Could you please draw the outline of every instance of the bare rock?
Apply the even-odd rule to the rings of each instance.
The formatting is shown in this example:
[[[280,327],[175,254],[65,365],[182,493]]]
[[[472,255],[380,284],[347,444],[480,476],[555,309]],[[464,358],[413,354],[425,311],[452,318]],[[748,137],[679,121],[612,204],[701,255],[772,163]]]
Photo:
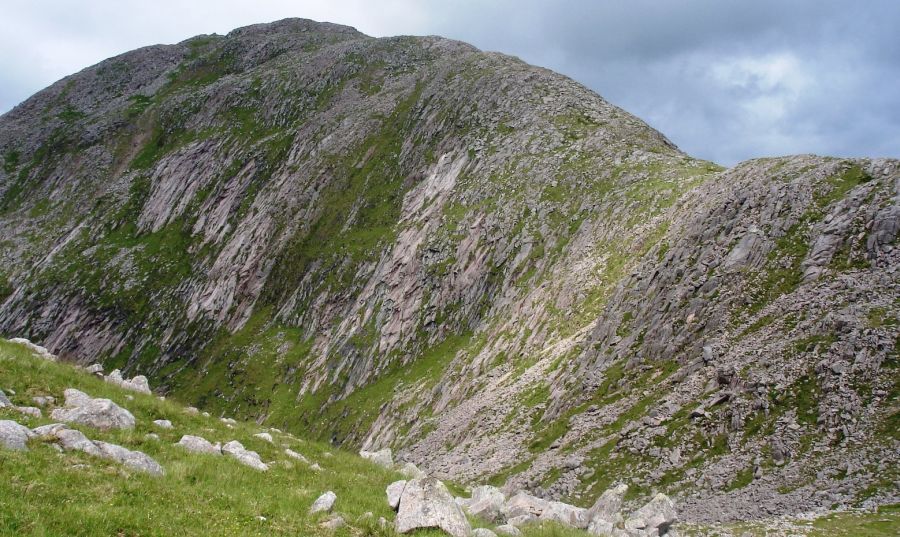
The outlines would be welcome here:
[[[29,429],[12,420],[0,420],[0,445],[6,449],[28,451],[26,444],[28,439],[34,436],[34,433]]]
[[[204,438],[198,436],[188,435],[183,435],[182,437],[176,445],[179,445],[191,452],[212,454],[215,455],[222,455],[222,448],[217,444],[213,444]]]
[[[407,480],[401,480],[392,483],[386,487],[387,500],[390,507],[395,511],[399,508],[400,499],[407,483]]]
[[[652,500],[631,515],[625,522],[625,527],[626,531],[642,531],[646,535],[657,535],[661,536],[666,535],[671,527],[677,520],[677,514],[674,502],[662,493],[658,493]]]
[[[517,527],[508,524],[504,524],[496,527],[496,533],[502,535],[506,535],[514,537],[522,537],[522,532]]]
[[[394,464],[393,462],[392,451],[388,448],[376,452],[366,451],[360,451],[359,454],[362,458],[366,459],[386,468],[393,468]]]
[[[399,533],[409,533],[417,529],[435,528],[440,529],[454,537],[468,537],[472,531],[467,519],[460,506],[456,504],[452,496],[441,481],[431,477],[420,479],[415,479],[408,482],[402,493],[394,529]]]
[[[267,442],[272,443],[274,442],[273,438],[270,433],[262,432],[252,435],[255,437],[263,440]]]
[[[148,473],[152,475],[163,475],[165,470],[153,459],[142,452],[130,450],[121,446],[100,441],[93,442],[99,449],[103,457],[119,462],[132,469]]]
[[[235,440],[227,443],[222,447],[222,452],[236,459],[243,464],[255,469],[262,471],[268,470],[268,465],[262,462],[260,457],[257,452],[245,449],[241,443]]]
[[[165,429],[170,429],[174,428],[170,420],[165,420],[159,419],[161,420],[154,420],[152,423],[158,427]]]
[[[56,408],[51,413],[52,419],[70,423],[76,423],[96,428],[101,430],[122,429],[133,429],[135,425],[135,418],[128,410],[124,409],[108,399],[94,399],[77,390],[67,388],[65,392],[66,402],[66,408]]]
[[[337,498],[336,494],[331,491],[327,491],[318,497],[309,509],[310,514],[321,512],[331,512]]]

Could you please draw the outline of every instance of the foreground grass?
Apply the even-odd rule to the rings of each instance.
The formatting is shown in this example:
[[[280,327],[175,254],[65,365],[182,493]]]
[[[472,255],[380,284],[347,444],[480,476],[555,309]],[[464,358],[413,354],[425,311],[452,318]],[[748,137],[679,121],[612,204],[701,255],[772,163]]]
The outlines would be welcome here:
[[[112,442],[147,453],[165,467],[165,476],[153,477],[130,470],[114,462],[97,459],[80,452],[60,453],[52,444],[32,439],[27,453],[0,449],[0,535],[141,536],[211,535],[395,536],[392,528],[381,529],[375,521],[383,515],[392,525],[394,514],[387,505],[384,490],[389,483],[402,477],[345,451],[270,430],[276,445],[252,436],[264,428],[239,421],[232,429],[215,417],[190,416],[181,405],[152,396],[125,391],[67,364],[49,362],[36,358],[25,348],[0,339],[0,388],[17,392],[9,398],[17,405],[29,406],[34,395],[52,395],[62,405],[64,389],[74,387],[92,396],[108,398],[132,412],[138,421],[134,430],[103,433],[88,427],[77,427],[91,439]],[[189,453],[174,444],[185,434],[195,434],[216,443],[236,439],[260,454],[271,470],[262,473],[244,466],[229,457]],[[345,518],[349,526],[331,532],[318,526],[328,515],[307,515],[310,504],[327,489],[337,493],[335,511]],[[550,525],[526,530],[528,537],[575,537],[586,533]],[[48,418],[29,418],[9,409],[1,409],[0,419],[11,419],[30,427],[53,422]],[[283,454],[287,446],[323,467],[320,472]],[[151,422],[158,419],[170,419],[174,429],[160,429]],[[415,535],[444,535],[435,531],[421,531]],[[157,433],[159,440],[145,439],[149,432]],[[362,518],[367,511],[374,516]]]

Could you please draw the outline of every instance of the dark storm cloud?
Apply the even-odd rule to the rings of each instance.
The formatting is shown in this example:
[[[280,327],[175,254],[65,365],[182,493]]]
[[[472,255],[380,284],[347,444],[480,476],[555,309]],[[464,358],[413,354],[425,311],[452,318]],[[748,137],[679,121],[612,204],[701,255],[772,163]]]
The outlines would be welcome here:
[[[252,5],[234,0],[187,3],[188,9],[173,1],[137,4],[100,0],[87,3],[19,2],[0,26],[0,47],[0,110],[5,110],[52,80],[113,54],[145,44],[176,41],[198,33],[226,32],[233,27],[290,16],[300,16],[348,24],[372,35],[437,34],[468,41],[483,49],[505,52],[569,75],[659,129],[688,153],[728,165],[752,157],[806,152],[853,156],[900,156],[900,3],[890,0],[859,2],[810,1],[647,0],[567,1],[427,1],[259,2]],[[34,49],[20,47],[23,41],[33,45]]]

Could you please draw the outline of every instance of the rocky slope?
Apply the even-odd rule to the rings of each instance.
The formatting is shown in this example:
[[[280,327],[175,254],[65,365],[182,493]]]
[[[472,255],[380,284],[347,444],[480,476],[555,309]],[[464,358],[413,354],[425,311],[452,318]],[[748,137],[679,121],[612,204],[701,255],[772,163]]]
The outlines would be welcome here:
[[[0,117],[0,257],[0,333],[36,340],[68,359],[146,375],[163,391],[207,409],[317,436],[337,444],[370,448],[392,447],[436,476],[515,487],[587,505],[618,480],[626,483],[634,507],[659,490],[674,495],[687,521],[733,520],[835,507],[894,503],[898,495],[898,254],[894,246],[900,222],[900,161],[802,156],[749,161],[727,170],[684,154],[655,130],[570,79],[509,57],[437,37],[371,38],[345,27],[295,19],[130,52],[63,79]]]

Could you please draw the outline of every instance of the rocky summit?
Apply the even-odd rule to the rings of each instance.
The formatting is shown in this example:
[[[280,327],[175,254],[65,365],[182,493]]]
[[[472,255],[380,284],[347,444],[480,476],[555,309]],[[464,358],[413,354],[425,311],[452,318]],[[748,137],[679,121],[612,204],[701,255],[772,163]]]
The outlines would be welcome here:
[[[571,79],[508,56],[439,37],[370,38],[349,27],[292,19],[131,51],[64,78],[0,117],[0,334],[24,339],[38,355],[112,371],[107,382],[144,397],[153,390],[218,416],[233,416],[356,451],[393,468],[390,449],[407,466],[405,489],[392,492],[404,529],[419,523],[457,535],[470,531],[466,516],[441,481],[499,488],[477,499],[478,511],[499,522],[516,522],[505,510],[611,534],[666,534],[676,524],[726,523],[895,504],[900,500],[899,323],[900,313],[900,160],[798,156],[756,159],[727,168],[686,155],[656,130]],[[109,399],[74,404],[61,392],[58,420],[107,428],[133,425]],[[183,436],[179,452],[223,453],[262,471],[269,465],[237,441],[220,447],[199,436]],[[17,450],[35,434],[7,422],[3,430]],[[325,524],[341,532],[346,520],[332,518]],[[84,440],[110,458],[121,453]]]

